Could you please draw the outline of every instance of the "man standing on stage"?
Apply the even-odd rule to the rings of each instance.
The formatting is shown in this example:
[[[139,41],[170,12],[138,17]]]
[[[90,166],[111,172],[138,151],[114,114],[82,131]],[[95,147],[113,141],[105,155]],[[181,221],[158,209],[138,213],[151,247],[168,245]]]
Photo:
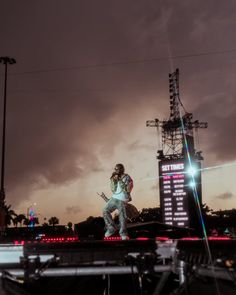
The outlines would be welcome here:
[[[109,237],[116,233],[117,228],[112,218],[111,214],[114,210],[118,209],[119,215],[119,223],[120,227],[119,229],[119,233],[123,241],[128,239],[126,224],[126,213],[125,204],[131,200],[130,194],[133,187],[133,182],[130,176],[124,173],[125,169],[123,164],[117,164],[111,177],[110,180],[111,189],[113,194],[112,196],[106,205],[103,210],[103,215],[106,227],[105,237]]]

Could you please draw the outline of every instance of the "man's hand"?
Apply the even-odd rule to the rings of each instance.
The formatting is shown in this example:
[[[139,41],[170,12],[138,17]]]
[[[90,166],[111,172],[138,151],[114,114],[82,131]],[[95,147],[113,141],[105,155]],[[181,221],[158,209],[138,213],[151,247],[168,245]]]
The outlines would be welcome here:
[[[115,172],[113,172],[111,178],[114,180],[118,181],[119,179],[119,175]]]

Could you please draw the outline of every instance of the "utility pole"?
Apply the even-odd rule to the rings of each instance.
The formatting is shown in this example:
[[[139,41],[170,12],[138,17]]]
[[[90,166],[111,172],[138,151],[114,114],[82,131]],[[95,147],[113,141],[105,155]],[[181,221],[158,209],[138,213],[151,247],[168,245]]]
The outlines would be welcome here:
[[[4,231],[5,227],[5,219],[6,215],[5,208],[5,183],[4,185],[5,179],[5,150],[6,130],[6,115],[7,95],[7,83],[8,65],[16,64],[16,60],[13,58],[9,58],[11,57],[3,56],[5,57],[0,57],[0,63],[5,65],[5,69],[4,84],[4,92],[3,111],[2,132],[2,143],[1,164],[1,177],[0,198],[0,232]]]

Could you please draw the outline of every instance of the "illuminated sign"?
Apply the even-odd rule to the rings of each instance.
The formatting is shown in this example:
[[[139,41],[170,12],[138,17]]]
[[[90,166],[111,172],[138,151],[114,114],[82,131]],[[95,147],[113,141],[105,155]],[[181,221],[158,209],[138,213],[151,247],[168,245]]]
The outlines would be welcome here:
[[[35,223],[35,219],[36,215],[35,217],[35,212],[33,208],[34,207],[29,207],[28,210],[28,216],[29,222],[28,226],[30,227],[34,227]]]
[[[194,167],[198,166],[199,173],[190,173],[189,166],[183,159],[179,159],[175,160],[168,160],[160,161],[159,164],[160,204],[164,223],[169,225],[181,227],[189,227],[191,223],[192,214],[190,214],[191,208],[194,208],[193,188],[190,184],[192,177],[200,174],[200,163],[194,163]],[[199,186],[200,178],[195,182]]]

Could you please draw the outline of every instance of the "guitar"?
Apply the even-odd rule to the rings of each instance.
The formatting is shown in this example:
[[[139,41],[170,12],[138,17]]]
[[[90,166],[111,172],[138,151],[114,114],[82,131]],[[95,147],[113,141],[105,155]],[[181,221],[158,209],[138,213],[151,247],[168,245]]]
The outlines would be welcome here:
[[[139,216],[139,212],[135,206],[129,203],[125,203],[127,219],[131,220],[138,217]],[[101,194],[97,193],[105,202],[108,202],[110,199],[102,192]]]

